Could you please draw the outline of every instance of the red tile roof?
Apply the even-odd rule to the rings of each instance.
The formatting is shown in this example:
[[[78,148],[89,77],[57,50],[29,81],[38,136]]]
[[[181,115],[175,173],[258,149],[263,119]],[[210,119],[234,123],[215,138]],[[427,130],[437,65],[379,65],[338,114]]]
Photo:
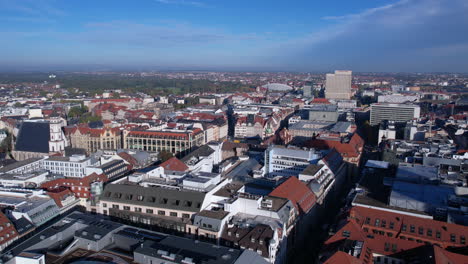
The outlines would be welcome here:
[[[316,197],[314,193],[309,189],[307,185],[295,177],[291,177],[273,190],[269,195],[272,196],[289,199],[293,203],[297,209],[303,213],[308,213],[314,205],[316,201]]]
[[[348,254],[341,251],[338,251],[323,264],[362,264],[363,262],[356,258]]]
[[[59,207],[63,207],[62,200],[64,200],[67,196],[72,195],[74,195],[72,191],[71,191],[65,187],[58,187],[60,188],[52,189],[46,193],[56,202],[56,203]]]
[[[99,175],[95,173],[93,173],[89,175],[82,178],[61,178],[46,182],[41,185],[41,188],[49,190],[49,191],[55,189],[59,187],[69,187],[73,186],[84,187],[90,187],[91,183],[95,182],[96,181],[106,182],[108,180],[106,175],[105,174],[101,174]]]
[[[161,164],[159,165],[162,167],[166,170],[178,171],[183,172],[188,170],[189,168],[185,163],[181,161],[177,158],[175,157],[173,157],[168,160],[164,162]]]
[[[364,145],[364,141],[356,132],[350,139],[349,143],[343,143],[337,140],[329,140],[315,139],[308,141],[304,144],[307,147],[322,149],[330,149],[335,148],[344,158],[353,157],[359,157],[362,151]]]
[[[382,231],[394,233],[395,235],[402,236],[413,237],[421,240],[439,244],[443,247],[452,246],[465,246],[461,243],[462,237],[468,240],[468,227],[414,216],[402,214],[380,210],[358,206],[354,206],[350,212],[350,217],[356,219],[364,229],[364,227],[382,230]],[[455,236],[455,242],[451,242],[452,235]],[[379,224],[380,225],[376,226],[376,221],[378,220]],[[390,228],[391,223],[393,223],[393,228]]]
[[[137,167],[138,165],[138,160],[137,160],[131,155],[125,152],[121,152],[117,154],[117,155],[126,161],[133,167]]]
[[[137,102],[141,102],[142,100],[139,98],[121,98],[117,99],[108,98],[104,99],[95,99],[90,102],[94,103],[98,103],[115,102],[122,102],[124,103],[129,102],[133,100]]]
[[[0,241],[0,244],[4,244],[12,240],[17,239],[18,235],[17,231],[14,226],[9,219],[4,213],[0,211],[0,227],[2,227],[0,231],[0,237],[4,238],[4,240]]]
[[[315,98],[309,103],[312,104],[331,104],[328,99],[324,98]]]
[[[443,248],[454,247],[465,247],[466,239],[468,236],[468,227],[418,217],[409,215],[369,208],[355,206],[350,211],[349,218],[346,224],[324,243],[324,249],[333,251],[338,249],[343,242],[347,240],[363,242],[362,252],[370,252],[382,255],[392,255],[402,253],[419,248],[426,243],[434,245],[435,255],[444,260],[452,259],[452,263],[468,263],[468,262],[457,262],[462,258],[456,254],[437,249],[439,246]],[[359,259],[367,263],[371,261],[362,254]],[[448,263],[446,261],[434,263]]]
[[[441,248],[437,246],[434,246],[434,253],[435,263],[438,264],[444,264],[448,263],[459,264],[467,264],[468,262],[468,256],[463,255],[450,252]]]

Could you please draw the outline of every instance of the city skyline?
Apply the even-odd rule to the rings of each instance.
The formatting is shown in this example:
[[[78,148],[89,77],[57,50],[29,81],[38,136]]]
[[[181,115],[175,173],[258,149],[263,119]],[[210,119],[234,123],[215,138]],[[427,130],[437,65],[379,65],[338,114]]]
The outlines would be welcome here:
[[[468,37],[464,32],[468,25],[468,20],[464,14],[468,9],[467,0],[410,0],[390,1],[382,0],[353,2],[336,0],[325,3],[266,1],[228,3],[208,0],[191,1],[185,0],[153,0],[141,1],[136,4],[126,1],[103,1],[96,3],[89,1],[71,2],[42,0],[38,1],[0,1],[0,8],[3,12],[1,30],[5,40],[1,45],[2,69],[136,69],[236,70],[257,71],[330,71],[334,69],[348,69],[358,72],[464,72],[468,65]]]

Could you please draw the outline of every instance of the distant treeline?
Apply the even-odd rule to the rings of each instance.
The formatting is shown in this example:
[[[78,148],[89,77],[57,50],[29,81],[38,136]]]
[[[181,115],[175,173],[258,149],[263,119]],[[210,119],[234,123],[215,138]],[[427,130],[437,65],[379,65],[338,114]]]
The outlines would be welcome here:
[[[92,94],[101,93],[105,91],[121,90],[128,93],[142,92],[153,96],[156,95],[179,94],[206,92],[216,92],[220,93],[227,92],[247,92],[252,91],[255,87],[232,82],[216,82],[208,80],[174,79],[169,79],[158,77],[129,77],[116,74],[107,74],[103,75],[91,74],[57,74],[56,79],[49,79],[49,74],[43,73],[18,74],[0,74],[0,83],[7,83],[30,82],[41,83],[45,81],[61,84],[61,88],[68,89],[77,88],[84,92]]]

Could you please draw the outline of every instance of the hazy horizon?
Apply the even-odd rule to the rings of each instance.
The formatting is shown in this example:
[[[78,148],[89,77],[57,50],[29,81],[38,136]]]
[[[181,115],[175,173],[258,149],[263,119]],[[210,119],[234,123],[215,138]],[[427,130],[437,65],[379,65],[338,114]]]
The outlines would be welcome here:
[[[82,71],[103,69],[140,71],[156,69],[175,70],[325,72],[337,69],[350,69],[356,72],[466,72],[468,68],[468,15],[468,0],[373,0],[351,1],[335,0],[317,3],[310,1],[256,1],[174,0],[110,1],[98,1],[22,0],[16,1],[0,0],[0,9],[3,13],[0,28],[4,40],[0,45],[1,71],[36,70],[78,70]]]

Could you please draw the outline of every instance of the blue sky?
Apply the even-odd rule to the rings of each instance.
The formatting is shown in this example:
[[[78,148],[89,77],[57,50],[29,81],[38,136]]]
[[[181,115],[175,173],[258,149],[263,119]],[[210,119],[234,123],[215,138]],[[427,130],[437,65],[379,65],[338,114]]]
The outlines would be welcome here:
[[[443,71],[468,72],[468,0],[306,0],[302,1],[286,0],[131,0],[0,0],[0,61],[3,68],[14,67],[56,67],[92,65],[114,68],[125,67],[139,69],[157,68],[162,69],[275,70],[296,71],[327,71],[338,68],[359,71]]]

